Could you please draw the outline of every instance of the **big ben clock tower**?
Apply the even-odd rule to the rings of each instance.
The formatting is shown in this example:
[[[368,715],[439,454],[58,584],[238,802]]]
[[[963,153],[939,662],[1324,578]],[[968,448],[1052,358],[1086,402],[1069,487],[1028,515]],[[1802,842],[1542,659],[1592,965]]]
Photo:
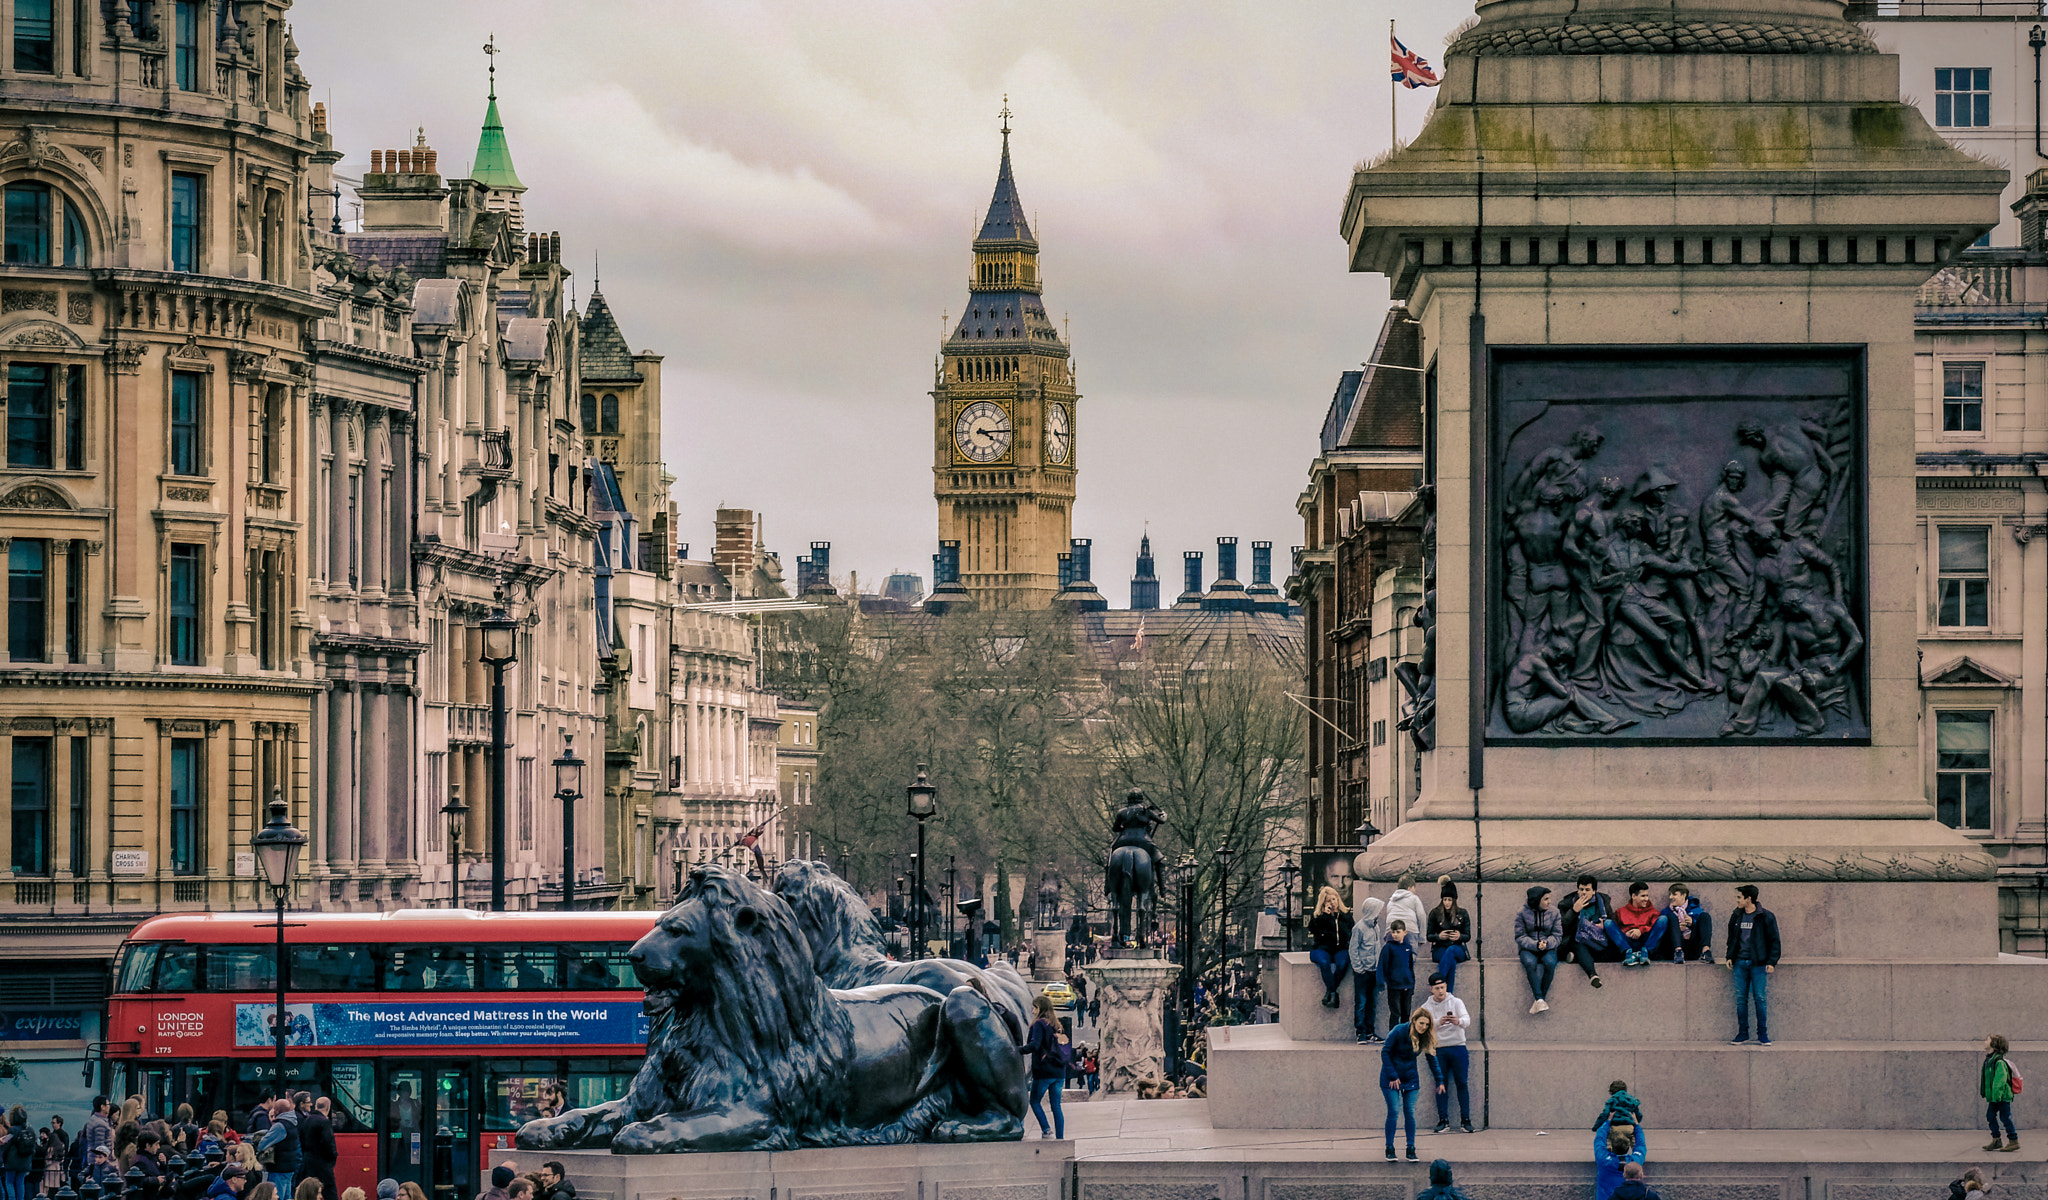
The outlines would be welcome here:
[[[934,391],[935,497],[938,503],[939,539],[960,543],[960,582],[982,607],[1035,608],[1048,606],[1059,587],[1058,556],[1069,547],[1077,456],[1077,400],[1068,348],[1044,309],[1036,243],[1015,188],[1008,150],[1008,104],[1002,110],[1003,153],[992,202],[974,245],[967,308],[942,345]]]

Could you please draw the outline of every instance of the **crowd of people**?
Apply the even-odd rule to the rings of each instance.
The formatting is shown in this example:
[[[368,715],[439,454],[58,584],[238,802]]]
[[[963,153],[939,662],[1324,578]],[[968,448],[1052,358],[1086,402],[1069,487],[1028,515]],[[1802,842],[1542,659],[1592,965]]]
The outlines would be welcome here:
[[[73,1133],[59,1114],[37,1129],[24,1106],[13,1105],[0,1125],[0,1200],[27,1200],[93,1184],[104,1194],[142,1200],[370,1200],[360,1187],[340,1188],[335,1173],[340,1158],[331,1099],[299,1091],[264,1096],[236,1123],[226,1110],[215,1110],[203,1125],[190,1104],[180,1104],[168,1118],[148,1113],[142,1096],[129,1096],[117,1106],[106,1096],[95,1097],[90,1113]],[[576,1200],[576,1192],[559,1162],[549,1162],[522,1180],[506,1165],[493,1170],[493,1187],[476,1200]],[[377,1185],[377,1200],[428,1200],[419,1183],[384,1179]]]

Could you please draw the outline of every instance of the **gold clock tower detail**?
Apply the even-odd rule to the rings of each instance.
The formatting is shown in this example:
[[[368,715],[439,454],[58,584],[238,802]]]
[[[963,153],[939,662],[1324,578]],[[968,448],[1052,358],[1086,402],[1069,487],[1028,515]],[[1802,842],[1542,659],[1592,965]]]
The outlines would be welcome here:
[[[980,606],[1002,608],[1045,608],[1060,588],[1058,556],[1069,548],[1078,448],[1078,401],[1068,347],[1044,310],[1037,244],[1015,190],[1008,148],[1009,110],[1004,104],[1002,157],[992,202],[974,246],[967,306],[942,345],[933,392],[935,427],[935,483],[940,541],[959,544],[959,581]]]

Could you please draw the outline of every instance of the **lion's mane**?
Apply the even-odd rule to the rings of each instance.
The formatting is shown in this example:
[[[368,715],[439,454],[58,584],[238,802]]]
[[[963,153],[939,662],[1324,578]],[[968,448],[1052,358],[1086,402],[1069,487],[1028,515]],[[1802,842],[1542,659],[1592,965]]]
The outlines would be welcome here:
[[[633,1084],[633,1106],[641,1116],[689,1112],[730,1092],[732,1079],[766,1080],[764,1093],[783,1115],[777,1141],[757,1149],[787,1149],[817,1135],[820,1114],[831,1109],[832,1075],[853,1056],[853,1031],[847,1014],[833,1002],[814,968],[808,944],[787,904],[735,873],[713,868],[694,871],[677,904],[701,901],[707,912],[714,964],[671,991],[674,1005],[650,1028],[649,1057]],[[756,916],[750,930],[738,930],[733,917],[743,908],[751,908]],[[666,914],[656,931],[668,932]]]
[[[867,981],[858,974],[863,961],[886,956],[886,939],[866,903],[851,886],[821,864],[792,859],[779,865],[773,881],[775,893],[788,904],[808,943],[815,972],[830,987],[856,987]]]

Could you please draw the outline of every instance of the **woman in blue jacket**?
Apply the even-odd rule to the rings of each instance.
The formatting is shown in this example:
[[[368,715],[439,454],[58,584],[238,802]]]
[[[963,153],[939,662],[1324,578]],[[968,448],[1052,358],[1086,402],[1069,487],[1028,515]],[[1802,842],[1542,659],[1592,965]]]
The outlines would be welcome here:
[[[1436,1048],[1432,1018],[1426,1009],[1416,1008],[1409,1020],[1390,1030],[1383,1044],[1380,1085],[1387,1108],[1385,1131],[1386,1158],[1392,1161],[1396,1157],[1394,1143],[1398,1107],[1405,1117],[1407,1160],[1418,1161],[1415,1143],[1415,1094],[1419,1087],[1419,1059],[1428,1055],[1433,1077],[1436,1071],[1434,1059]]]

